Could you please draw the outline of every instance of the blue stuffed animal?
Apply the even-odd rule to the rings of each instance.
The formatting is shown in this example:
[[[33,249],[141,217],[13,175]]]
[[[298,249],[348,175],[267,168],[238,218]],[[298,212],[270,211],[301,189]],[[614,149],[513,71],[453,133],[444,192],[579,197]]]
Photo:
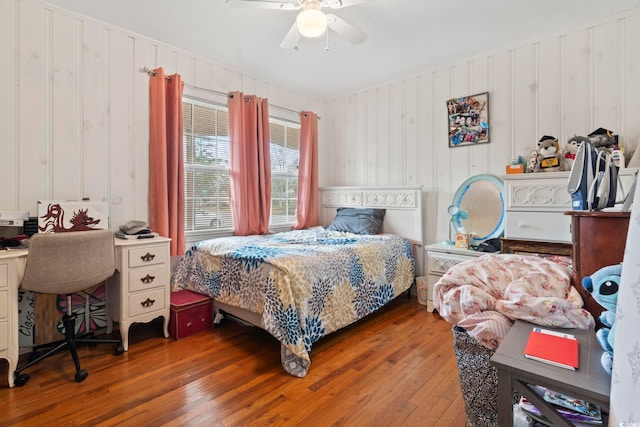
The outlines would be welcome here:
[[[617,265],[605,266],[592,274],[583,278],[583,286],[604,309],[599,318],[600,322],[605,326],[596,331],[596,337],[599,343],[605,351],[601,358],[601,363],[604,369],[611,374],[612,370],[614,341],[616,311],[618,294],[622,269],[622,263]]]

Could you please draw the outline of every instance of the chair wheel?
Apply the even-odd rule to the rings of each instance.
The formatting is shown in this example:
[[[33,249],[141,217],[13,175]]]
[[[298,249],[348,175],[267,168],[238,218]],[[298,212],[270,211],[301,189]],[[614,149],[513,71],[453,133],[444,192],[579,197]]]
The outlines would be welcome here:
[[[22,387],[23,386],[29,381],[30,377],[28,374],[23,373],[15,377],[14,382],[14,386],[18,387]]]
[[[118,344],[115,349],[115,355],[122,355],[124,352],[124,346],[122,344]]]
[[[75,380],[76,382],[80,382],[84,381],[87,377],[88,376],[88,372],[86,370],[82,369],[78,371],[77,371],[75,375]]]

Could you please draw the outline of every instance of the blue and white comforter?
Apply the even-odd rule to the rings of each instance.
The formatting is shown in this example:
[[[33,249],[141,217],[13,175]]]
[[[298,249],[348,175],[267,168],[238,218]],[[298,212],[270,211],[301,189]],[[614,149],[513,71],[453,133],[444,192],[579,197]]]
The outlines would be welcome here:
[[[172,290],[185,289],[208,295],[220,302],[261,314],[263,328],[282,343],[282,367],[291,375],[302,377],[306,375],[310,364],[309,353],[313,343],[320,338],[369,314],[386,304],[411,286],[414,279],[414,263],[411,240],[394,235],[361,235],[326,230],[322,226],[307,229],[267,235],[221,238],[197,242],[184,256],[172,277]]]

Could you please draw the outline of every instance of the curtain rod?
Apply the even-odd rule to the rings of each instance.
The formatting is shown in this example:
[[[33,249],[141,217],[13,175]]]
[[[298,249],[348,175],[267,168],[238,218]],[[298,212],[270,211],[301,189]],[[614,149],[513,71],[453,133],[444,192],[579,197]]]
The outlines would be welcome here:
[[[184,85],[194,89],[202,90],[219,95],[224,96],[233,97],[233,93],[228,93],[199,87],[184,83],[186,84]],[[146,66],[139,71],[146,73],[151,76],[155,76],[156,72]],[[292,109],[275,105],[269,104],[276,108],[298,114],[301,112]],[[171,77],[165,75],[165,79],[171,80]],[[322,119],[318,115],[318,120]]]

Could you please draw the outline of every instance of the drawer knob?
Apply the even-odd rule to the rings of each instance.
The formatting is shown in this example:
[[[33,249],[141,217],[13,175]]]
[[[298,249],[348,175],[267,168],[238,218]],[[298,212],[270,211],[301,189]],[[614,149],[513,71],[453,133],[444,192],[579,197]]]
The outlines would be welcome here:
[[[148,262],[152,261],[155,257],[155,254],[152,254],[147,252],[146,254],[140,257],[143,262]]]
[[[146,308],[151,307],[155,302],[156,301],[149,298],[145,299],[147,300],[141,302],[141,305]]]
[[[141,278],[141,282],[147,284],[152,283],[155,278],[155,276],[152,276],[148,274],[146,276]]]
[[[528,228],[528,225],[527,224],[523,222],[519,222],[518,225],[518,227],[524,229]]]

